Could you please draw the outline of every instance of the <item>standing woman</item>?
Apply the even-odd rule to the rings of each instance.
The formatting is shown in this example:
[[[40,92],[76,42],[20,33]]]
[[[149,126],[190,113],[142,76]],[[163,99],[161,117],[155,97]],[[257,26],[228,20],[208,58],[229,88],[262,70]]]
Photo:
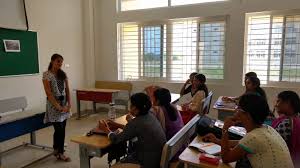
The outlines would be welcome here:
[[[60,54],[55,54],[51,56],[51,61],[48,67],[48,71],[43,73],[43,83],[47,98],[46,113],[45,112],[44,122],[46,123],[51,122],[54,127],[53,144],[54,154],[58,160],[66,161],[66,162],[70,161],[70,158],[64,155],[64,149],[65,133],[66,121],[70,116],[70,109],[71,107],[69,86],[66,74],[61,68],[63,62],[63,58]]]

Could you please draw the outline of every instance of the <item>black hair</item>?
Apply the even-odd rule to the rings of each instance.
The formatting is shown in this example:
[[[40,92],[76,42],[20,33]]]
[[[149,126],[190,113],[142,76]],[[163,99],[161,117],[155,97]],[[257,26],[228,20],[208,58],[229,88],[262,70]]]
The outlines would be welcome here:
[[[152,105],[151,101],[150,100],[149,96],[144,93],[135,93],[137,94],[133,94],[130,98],[131,105],[135,106],[139,111],[139,114],[137,115],[146,115],[150,109]]]
[[[60,80],[65,80],[67,78],[66,74],[63,70],[59,69],[57,72],[57,78]],[[51,70],[52,66],[52,61],[57,60],[55,59],[61,58],[63,61],[63,57],[59,54],[53,54],[51,58],[51,62],[49,63],[48,70]]]
[[[174,106],[173,106],[170,104],[171,100],[171,95],[169,90],[165,88],[160,88],[154,91],[154,96],[157,101],[158,101],[158,105],[164,107],[169,116],[171,121],[176,121],[177,117],[177,111]]]
[[[194,76],[193,77],[198,74],[197,72],[193,72],[188,76],[190,77]]]
[[[290,104],[292,107],[294,111],[294,114],[296,114],[300,112],[300,99],[298,95],[298,94],[293,91],[282,91],[284,92],[280,92],[277,97],[282,101]]]
[[[254,76],[251,76],[247,78],[250,82],[251,81],[252,84],[256,86],[256,89],[255,89],[258,94],[267,100],[266,94],[264,90],[260,87],[260,82],[259,78],[258,78]]]
[[[197,80],[201,81],[201,83],[198,88],[198,90],[203,90],[205,93],[205,97],[209,96],[208,95],[208,89],[205,83],[206,82],[206,78],[205,75],[201,74],[198,74],[193,77],[197,79]]]
[[[241,109],[246,112],[249,113],[254,123],[258,124],[259,125],[263,124],[263,123],[269,114],[270,112],[269,106],[266,99],[261,96],[258,95],[253,93],[249,93],[242,95],[238,104]]]
[[[254,72],[249,72],[245,74],[246,79],[247,78],[252,76],[253,77],[257,77],[257,74]]]

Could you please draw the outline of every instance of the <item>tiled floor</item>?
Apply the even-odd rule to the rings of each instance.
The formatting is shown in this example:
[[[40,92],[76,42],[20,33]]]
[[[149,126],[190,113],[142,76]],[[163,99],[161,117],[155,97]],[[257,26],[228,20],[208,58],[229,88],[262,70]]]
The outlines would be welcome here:
[[[67,162],[57,161],[55,157],[51,156],[29,167],[32,168],[79,168],[79,149],[78,144],[69,141],[73,135],[74,136],[84,134],[96,125],[99,119],[103,119],[107,117],[107,112],[103,112],[94,114],[84,118],[77,120],[74,118],[69,119],[67,123],[66,134],[66,138],[65,142],[67,146],[66,149],[66,155],[70,157],[72,160],[71,162]],[[8,153],[2,156],[2,164],[1,168],[17,168],[28,163],[32,160],[40,157],[47,154],[47,152],[37,149],[32,149],[30,146],[25,148],[21,148]],[[49,146],[52,146],[53,127],[50,127],[43,129],[36,132],[37,139],[37,143]],[[29,135],[25,135],[20,137],[4,142],[0,144],[0,149],[3,151],[7,149],[29,141]],[[102,158],[95,158],[91,159],[91,168],[104,168],[108,167],[107,160],[105,156]],[[118,116],[123,115],[124,114],[118,114]]]

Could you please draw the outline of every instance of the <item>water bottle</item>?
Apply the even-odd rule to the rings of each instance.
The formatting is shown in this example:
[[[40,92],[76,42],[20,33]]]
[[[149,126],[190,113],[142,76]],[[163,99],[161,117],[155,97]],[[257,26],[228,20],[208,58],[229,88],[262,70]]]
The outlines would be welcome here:
[[[110,103],[109,105],[108,118],[112,120],[114,120],[116,117],[116,113],[114,103]]]

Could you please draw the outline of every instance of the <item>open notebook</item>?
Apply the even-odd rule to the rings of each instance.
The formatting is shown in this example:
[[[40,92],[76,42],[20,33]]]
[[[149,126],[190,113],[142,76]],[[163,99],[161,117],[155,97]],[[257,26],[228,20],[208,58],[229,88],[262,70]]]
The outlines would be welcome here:
[[[201,152],[206,153],[211,155],[215,155],[220,153],[221,151],[221,146],[217,144],[209,142],[197,141],[193,141],[193,142],[189,144],[189,148],[190,147],[194,148],[200,151]]]

